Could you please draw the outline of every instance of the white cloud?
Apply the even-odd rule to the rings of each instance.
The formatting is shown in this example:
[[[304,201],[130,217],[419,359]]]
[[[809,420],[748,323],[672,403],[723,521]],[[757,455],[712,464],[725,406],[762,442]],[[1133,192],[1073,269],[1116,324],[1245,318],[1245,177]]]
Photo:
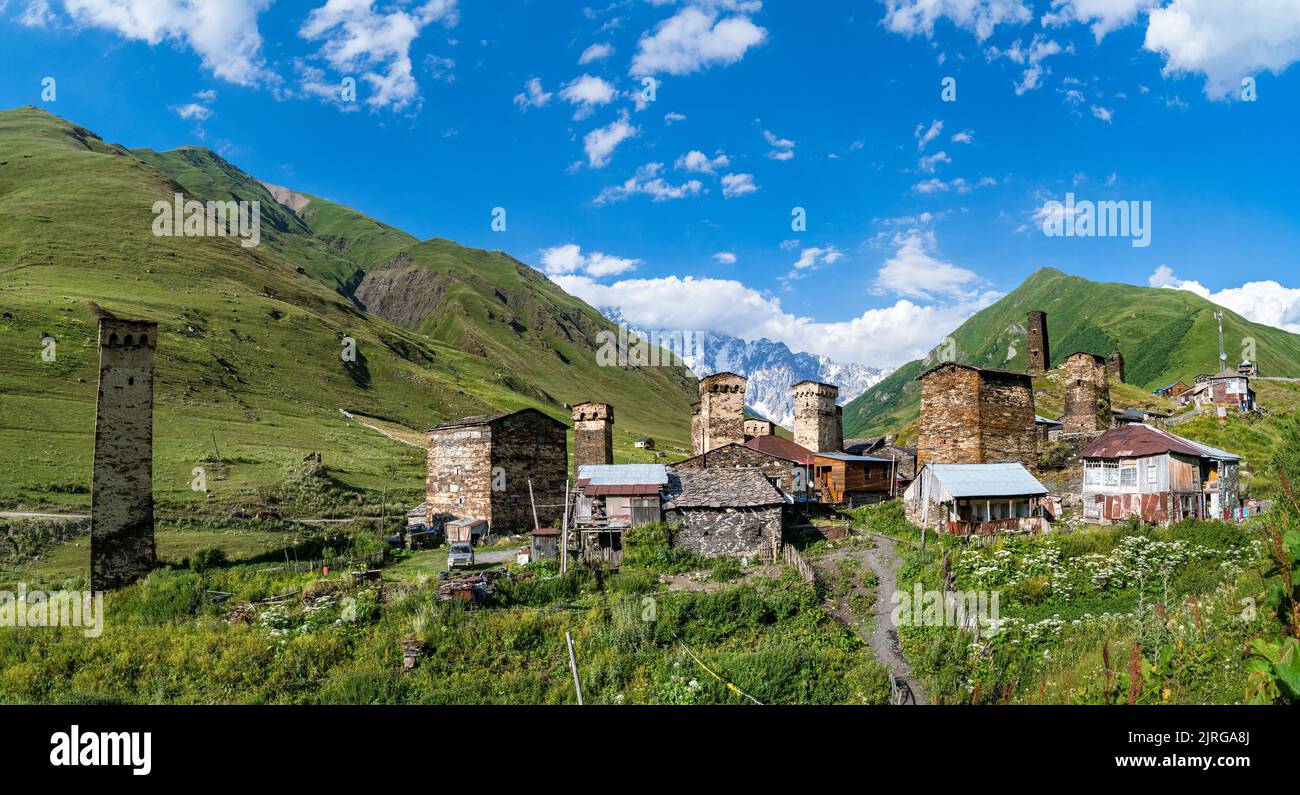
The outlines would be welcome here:
[[[737,256],[731,252],[718,252],[713,255],[714,260],[721,264],[728,265],[735,264],[737,261]]]
[[[974,33],[979,41],[987,39],[997,25],[1019,25],[1029,22],[1032,17],[1032,9],[1020,0],[886,0],[886,15],[882,23],[891,31],[910,36],[921,33],[929,37],[933,36],[935,21],[945,17],[958,27]]]
[[[664,167],[663,163],[653,162],[639,167],[635,173],[621,184],[604,188],[594,201],[599,206],[624,200],[636,195],[649,195],[654,203],[686,198],[698,195],[703,191],[703,184],[695,178],[679,184],[668,183],[661,175]]]
[[[614,48],[609,43],[598,43],[590,46],[582,53],[578,61],[580,65],[583,65],[606,58],[613,54]]]
[[[513,103],[525,112],[530,108],[541,108],[549,103],[553,94],[545,91],[539,78],[531,77],[525,85],[525,91],[514,96]]]
[[[794,153],[795,141],[788,139],[780,138],[765,128],[762,132],[766,141],[773,149],[766,155],[771,159],[782,161],[787,161],[793,159]]]
[[[924,356],[950,332],[975,313],[1001,296],[991,292],[950,304],[922,305],[904,298],[889,306],[868,310],[858,317],[842,322],[821,322],[784,311],[778,301],[735,280],[671,276],[653,279],[626,279],[606,285],[581,275],[563,275],[552,279],[564,289],[597,307],[617,307],[631,325],[641,328],[695,330],[725,334],[751,340],[766,338],[783,342],[794,351],[824,355],[841,362],[857,362],[879,366],[894,366]]]
[[[721,180],[724,198],[730,199],[756,192],[759,188],[754,182],[753,174],[746,173],[730,173],[723,176]]]
[[[20,25],[31,28],[48,28],[56,22],[56,18],[51,8],[48,0],[28,0],[23,12],[16,18]],[[4,10],[5,3],[0,3],[0,13]]]
[[[954,143],[964,143],[969,144],[973,143],[973,130],[968,129],[953,135],[950,140]]]
[[[671,125],[678,122],[684,121],[688,118],[686,115],[676,112],[670,112],[664,115],[664,120],[666,125]]]
[[[802,249],[800,256],[793,265],[791,270],[781,281],[800,279],[825,266],[833,264],[843,258],[843,254],[834,245],[823,247],[810,247]]]
[[[917,140],[918,151],[922,151],[931,140],[935,139],[942,131],[944,123],[940,120],[934,120],[927,129],[924,123],[918,123],[913,135]]]
[[[541,261],[544,269],[548,276],[557,276],[575,274],[584,274],[597,278],[619,275],[632,270],[639,264],[640,260],[613,256],[600,252],[583,255],[579,245],[571,243],[542,250]]]
[[[933,231],[912,230],[894,237],[895,252],[885,263],[877,275],[875,286],[878,291],[888,291],[912,298],[931,299],[938,297],[955,298],[968,298],[976,294],[982,282],[974,272],[937,258],[937,245]]]
[[[266,69],[261,53],[262,38],[257,25],[258,15],[270,5],[270,0],[249,0],[245,3],[226,0],[64,0],[65,9],[77,23],[114,31],[127,39],[147,42],[150,46],[171,41],[187,46],[200,56],[203,66],[219,78],[237,84],[250,86],[277,81],[276,77]]]
[[[578,107],[574,115],[574,120],[582,120],[591,114],[594,108],[611,102],[616,95],[616,91],[612,85],[601,78],[585,74],[564,86],[560,92],[560,98]]]
[[[1225,99],[1240,90],[1242,78],[1266,70],[1279,74],[1300,58],[1300,3],[1293,0],[1253,0],[1246,2],[1231,0],[1171,0],[1166,6],[1150,9],[1144,47],[1165,57],[1165,74],[1198,73],[1205,75],[1205,94],[1212,99]]]
[[[323,42],[320,53],[336,71],[343,74],[357,73],[372,89],[365,102],[374,108],[400,110],[419,102],[419,87],[414,77],[410,54],[412,44],[424,28],[434,23],[453,28],[459,20],[456,0],[427,0],[409,9],[393,6],[385,12],[374,9],[374,0],[328,0],[325,4],[311,11],[298,32],[304,39]]]
[[[1138,12],[1158,4],[1161,0],[1052,0],[1051,11],[1043,15],[1041,24],[1058,26],[1076,22],[1086,23],[1092,22],[1091,29],[1097,42],[1101,41],[1107,33],[1130,24],[1136,19]]]
[[[913,191],[923,194],[944,193],[950,191],[960,194],[966,194],[977,188],[992,186],[997,184],[997,180],[990,177],[984,177],[973,183],[959,177],[946,182],[938,178],[933,178],[923,181],[912,186]]]
[[[1171,267],[1161,264],[1148,279],[1149,286],[1188,290],[1251,321],[1275,327],[1294,333],[1300,333],[1300,288],[1288,288],[1273,280],[1245,283],[1240,287],[1228,288],[1215,292],[1195,281],[1179,279]]]
[[[717,11],[710,7],[688,6],[659,24],[654,33],[643,33],[630,72],[636,76],[659,74],[686,75],[717,65],[727,65],[740,61],[751,47],[759,46],[766,41],[767,31],[742,14],[719,19]],[[751,4],[736,7],[746,11],[754,8]]]
[[[729,158],[725,154],[720,153],[712,159],[699,150],[693,150],[680,157],[675,161],[675,168],[697,173],[714,174],[717,169],[726,169],[730,164]]]
[[[170,106],[170,109],[178,115],[182,120],[191,120],[204,121],[211,117],[212,113],[211,109],[199,103],[188,103],[184,104]]]
[[[1017,39],[1008,49],[989,47],[985,52],[989,60],[1005,58],[1018,65],[1022,65],[1026,67],[1019,82],[1015,83],[1015,94],[1021,95],[1040,86],[1042,77],[1051,71],[1042,62],[1048,57],[1065,52],[1073,53],[1073,44],[1063,49],[1059,43],[1040,34],[1035,34],[1032,39],[1028,48],[1022,48],[1021,40]]]
[[[921,157],[918,163],[918,167],[922,172],[929,173],[933,173],[937,165],[941,163],[952,163],[951,159],[945,152],[941,150],[932,155]]]
[[[640,128],[629,123],[628,115],[625,110],[618,120],[588,133],[584,138],[584,148],[590,167],[597,169],[605,167],[610,161],[616,148],[624,141],[639,134]]]
[[[1113,111],[1104,107],[1096,105],[1091,105],[1091,114],[1098,119],[1108,123],[1112,121],[1113,115]]]

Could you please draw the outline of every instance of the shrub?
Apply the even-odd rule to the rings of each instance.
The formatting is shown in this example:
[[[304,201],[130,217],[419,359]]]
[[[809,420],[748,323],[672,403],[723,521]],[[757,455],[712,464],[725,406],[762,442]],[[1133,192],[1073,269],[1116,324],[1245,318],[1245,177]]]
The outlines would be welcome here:
[[[743,570],[740,561],[734,557],[726,556],[720,556],[714,560],[712,567],[712,580],[720,582],[726,582],[738,579],[743,576]]]
[[[205,548],[197,551],[189,558],[189,567],[192,571],[201,573],[214,568],[223,567],[227,564],[227,556],[223,549],[215,548]]]

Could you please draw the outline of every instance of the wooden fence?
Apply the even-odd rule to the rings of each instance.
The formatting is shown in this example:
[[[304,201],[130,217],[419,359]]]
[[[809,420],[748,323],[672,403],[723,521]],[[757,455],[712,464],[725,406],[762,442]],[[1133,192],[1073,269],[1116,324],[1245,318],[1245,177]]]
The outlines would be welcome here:
[[[815,581],[815,573],[811,565],[807,563],[793,546],[788,544],[783,544],[780,549],[780,556],[783,561],[795,567],[805,582],[811,583]],[[765,563],[773,562],[775,558],[772,547],[764,545],[757,549],[754,558],[760,562]]]

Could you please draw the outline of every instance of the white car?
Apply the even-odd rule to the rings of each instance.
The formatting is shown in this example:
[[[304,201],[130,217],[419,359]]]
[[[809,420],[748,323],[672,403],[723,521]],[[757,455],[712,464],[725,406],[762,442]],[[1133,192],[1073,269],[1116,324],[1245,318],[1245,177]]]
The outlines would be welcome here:
[[[473,547],[469,543],[459,542],[451,545],[448,552],[447,563],[449,569],[460,567],[474,566],[475,562],[475,556]]]

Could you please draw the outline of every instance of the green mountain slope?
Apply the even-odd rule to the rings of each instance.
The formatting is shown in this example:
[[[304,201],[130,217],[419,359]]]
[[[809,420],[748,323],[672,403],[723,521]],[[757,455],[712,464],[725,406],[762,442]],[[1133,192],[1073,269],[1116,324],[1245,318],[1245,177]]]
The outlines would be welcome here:
[[[448,417],[533,406],[567,419],[562,403],[597,398],[619,406],[619,433],[651,435],[684,445],[688,437],[690,380],[634,370],[593,371],[575,348],[553,345],[576,363],[569,367],[533,335],[511,337],[513,359],[499,352],[503,325],[480,310],[458,322],[445,317],[459,305],[444,306],[442,324],[459,325],[459,336],[480,341],[478,350],[466,350],[416,326],[407,327],[363,310],[351,295],[367,263],[411,244],[411,237],[339,205],[314,199],[297,212],[276,203],[266,187],[209,151],[187,148],[157,154],[105,143],[87,130],[32,107],[0,112],[0,505],[88,506],[97,372],[96,317],[101,311],[160,322],[155,391],[155,491],[164,507],[256,499],[307,452],[320,450],[333,475],[351,486],[419,493],[423,480],[421,452],[346,419],[338,411],[344,408],[420,429]],[[244,249],[234,237],[154,237],[152,205],[180,190],[196,200],[262,200],[262,245]],[[595,312],[543,280],[520,321],[538,329],[547,313],[590,316]],[[208,465],[210,495],[190,491],[192,469]],[[512,370],[518,360],[547,362],[548,378],[536,380],[532,369]],[[42,334],[57,340],[55,361],[42,360]],[[345,336],[356,340],[357,360],[347,363],[340,354]],[[451,258],[502,257],[457,247]],[[459,275],[468,278],[477,266],[464,264]],[[487,288],[475,280],[470,292]]]
[[[1086,351],[1104,355],[1119,349],[1126,359],[1126,383],[1150,392],[1180,378],[1190,383],[1197,373],[1218,372],[1218,333],[1214,313],[1221,308],[1190,292],[1113,283],[1099,283],[1046,268],[1032,274],[1019,288],[970,318],[950,335],[957,348],[956,360],[980,366],[1024,369],[1027,313],[1032,310],[1046,310],[1053,366],[1073,352]],[[901,430],[919,416],[920,385],[914,378],[939,360],[936,350],[926,359],[909,362],[844,408],[845,437],[865,436]],[[1224,340],[1231,365],[1240,360],[1244,338],[1253,338],[1261,372],[1269,376],[1300,377],[1300,336],[1253,322],[1224,309]]]

